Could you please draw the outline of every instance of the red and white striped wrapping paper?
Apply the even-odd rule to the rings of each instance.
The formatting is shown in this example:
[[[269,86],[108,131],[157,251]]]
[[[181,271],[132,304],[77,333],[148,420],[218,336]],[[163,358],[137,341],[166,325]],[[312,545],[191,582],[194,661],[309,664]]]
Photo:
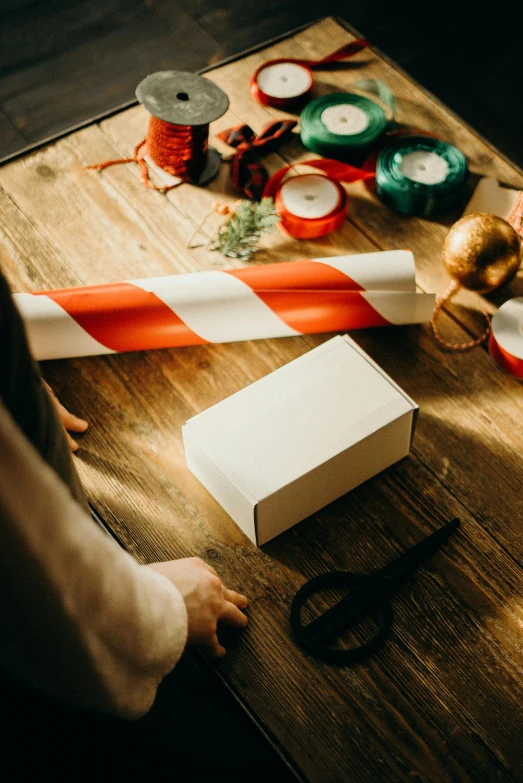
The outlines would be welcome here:
[[[342,331],[379,326],[429,322],[434,305],[434,295],[416,293],[414,260],[411,251],[397,250],[273,264],[220,271],[208,271],[129,281],[120,283],[14,295],[15,302],[24,319],[33,355],[40,360],[107,354],[118,352],[300,335],[308,333]]]

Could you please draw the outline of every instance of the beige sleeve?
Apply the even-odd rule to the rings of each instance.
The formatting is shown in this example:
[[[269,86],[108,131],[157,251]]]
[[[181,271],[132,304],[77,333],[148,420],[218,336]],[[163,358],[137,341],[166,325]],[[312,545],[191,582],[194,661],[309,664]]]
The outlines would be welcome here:
[[[187,616],[184,601],[177,589],[163,575],[138,564],[102,531],[73,499],[66,487],[32,447],[0,403],[0,663],[48,693],[76,704],[109,712],[131,719],[145,714],[154,700],[158,684],[174,666],[183,652],[187,635]]]

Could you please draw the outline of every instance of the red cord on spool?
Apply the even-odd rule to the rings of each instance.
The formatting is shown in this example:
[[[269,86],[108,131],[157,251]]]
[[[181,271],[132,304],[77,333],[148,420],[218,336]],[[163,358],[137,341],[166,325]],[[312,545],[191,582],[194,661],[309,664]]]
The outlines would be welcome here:
[[[168,123],[151,115],[146,143],[147,152],[154,163],[168,173],[185,181],[198,181],[205,167],[208,148],[208,136],[209,128],[208,124],[196,126],[179,126]]]
[[[136,146],[133,157],[110,160],[83,168],[101,170],[115,164],[134,162],[140,166],[142,183],[147,187],[164,192],[183,182],[190,182],[201,185],[213,178],[218,171],[221,159],[218,152],[208,145],[209,124],[223,115],[228,110],[229,100],[225,93],[216,85],[203,77],[188,72],[164,71],[150,75],[139,84],[136,91],[137,98],[151,114],[148,135]],[[149,176],[149,165],[150,161],[171,176],[178,178],[178,182],[159,186],[152,183]]]
[[[496,363],[504,370],[519,380],[523,380],[523,297],[517,297],[509,300],[500,307],[492,319],[492,328],[489,343],[490,354]]]

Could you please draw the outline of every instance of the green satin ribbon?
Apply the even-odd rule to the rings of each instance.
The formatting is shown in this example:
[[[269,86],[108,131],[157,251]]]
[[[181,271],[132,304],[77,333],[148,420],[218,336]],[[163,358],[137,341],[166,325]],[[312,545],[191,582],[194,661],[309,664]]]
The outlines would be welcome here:
[[[438,139],[421,135],[411,136],[393,138],[380,153],[377,159],[376,172],[377,193],[381,201],[396,211],[414,216],[430,217],[453,210],[463,200],[468,172],[465,156],[457,148]],[[401,169],[404,156],[415,151],[424,151],[433,153],[443,158],[448,166],[447,177],[442,181],[433,185],[415,181],[406,176]]]
[[[371,99],[356,93],[334,93],[313,100],[303,110],[300,117],[300,134],[302,142],[307,149],[325,157],[356,164],[361,163],[377,140],[387,128],[389,120],[383,108]],[[368,121],[367,127],[361,132],[347,135],[331,133],[322,121],[322,114],[327,108],[346,104],[354,106],[366,113]],[[384,84],[375,80],[366,80],[353,85],[358,89],[374,94],[394,112],[394,100],[390,91]]]

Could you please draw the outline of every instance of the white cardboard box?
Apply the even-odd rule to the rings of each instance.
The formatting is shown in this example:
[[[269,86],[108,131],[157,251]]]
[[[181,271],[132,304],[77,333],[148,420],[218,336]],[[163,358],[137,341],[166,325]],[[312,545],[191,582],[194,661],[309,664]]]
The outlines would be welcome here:
[[[263,544],[408,454],[414,429],[418,407],[353,340],[346,336],[337,336],[192,418],[182,427],[187,464],[190,470],[254,543]]]

